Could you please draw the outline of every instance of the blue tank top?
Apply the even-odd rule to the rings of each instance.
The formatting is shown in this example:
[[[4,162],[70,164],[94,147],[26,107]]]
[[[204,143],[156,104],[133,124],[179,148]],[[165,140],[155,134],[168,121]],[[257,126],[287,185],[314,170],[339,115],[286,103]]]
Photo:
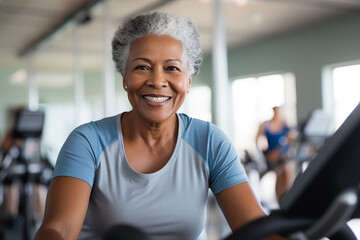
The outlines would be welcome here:
[[[265,125],[265,135],[267,139],[268,145],[268,149],[265,151],[269,152],[280,146],[282,147],[286,147],[287,149],[287,144],[286,137],[289,131],[289,127],[288,127],[284,124],[280,130],[276,132],[273,132],[270,130],[269,123],[268,121]]]

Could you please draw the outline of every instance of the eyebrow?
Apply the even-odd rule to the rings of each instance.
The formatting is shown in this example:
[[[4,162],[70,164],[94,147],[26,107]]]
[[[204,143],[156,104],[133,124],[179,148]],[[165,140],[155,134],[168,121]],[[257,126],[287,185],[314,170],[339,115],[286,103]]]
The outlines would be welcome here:
[[[180,60],[176,59],[168,59],[164,62],[169,62],[176,61],[180,63],[182,63]]]
[[[145,61],[151,63],[151,60],[147,58],[143,58],[142,57],[134,59],[131,63],[135,63],[133,62],[140,60]],[[165,62],[170,62],[174,61],[178,62],[182,64],[183,63],[179,60],[174,58],[170,59],[165,60]]]
[[[135,62],[136,61],[143,60],[141,61],[151,62],[149,59],[145,58],[135,58],[131,63]]]

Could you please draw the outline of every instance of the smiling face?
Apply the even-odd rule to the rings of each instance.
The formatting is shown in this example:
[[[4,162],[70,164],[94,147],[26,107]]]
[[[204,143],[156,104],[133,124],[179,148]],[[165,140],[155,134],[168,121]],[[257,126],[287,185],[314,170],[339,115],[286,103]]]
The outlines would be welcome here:
[[[129,100],[133,108],[132,112],[136,115],[149,122],[156,123],[161,123],[173,117],[184,101],[191,83],[191,78],[188,74],[187,64],[181,43],[173,38],[166,36],[147,35],[134,41],[130,47],[130,51],[123,82],[125,91],[127,91]]]

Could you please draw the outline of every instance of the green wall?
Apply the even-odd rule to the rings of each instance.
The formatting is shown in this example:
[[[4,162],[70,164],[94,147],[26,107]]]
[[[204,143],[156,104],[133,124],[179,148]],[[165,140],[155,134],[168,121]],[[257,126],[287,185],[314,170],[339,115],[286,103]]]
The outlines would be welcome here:
[[[360,14],[352,14],[323,23],[292,33],[242,47],[230,49],[228,50],[229,78],[232,80],[244,76],[264,74],[279,72],[290,72],[294,73],[296,78],[297,102],[297,113],[298,119],[302,119],[308,115],[311,110],[322,107],[322,71],[324,66],[331,64],[360,61]],[[211,85],[211,56],[207,56],[204,61],[199,77],[199,81]]]

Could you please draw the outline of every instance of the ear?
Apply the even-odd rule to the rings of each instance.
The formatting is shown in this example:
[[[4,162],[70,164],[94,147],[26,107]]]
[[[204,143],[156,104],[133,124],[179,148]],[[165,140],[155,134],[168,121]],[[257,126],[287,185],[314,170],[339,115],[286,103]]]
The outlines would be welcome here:
[[[191,75],[188,80],[188,86],[187,84],[186,94],[188,94],[189,93],[192,81],[192,79],[193,75]]]
[[[123,88],[127,93],[127,86],[126,79],[125,75],[121,74],[123,79]]]

